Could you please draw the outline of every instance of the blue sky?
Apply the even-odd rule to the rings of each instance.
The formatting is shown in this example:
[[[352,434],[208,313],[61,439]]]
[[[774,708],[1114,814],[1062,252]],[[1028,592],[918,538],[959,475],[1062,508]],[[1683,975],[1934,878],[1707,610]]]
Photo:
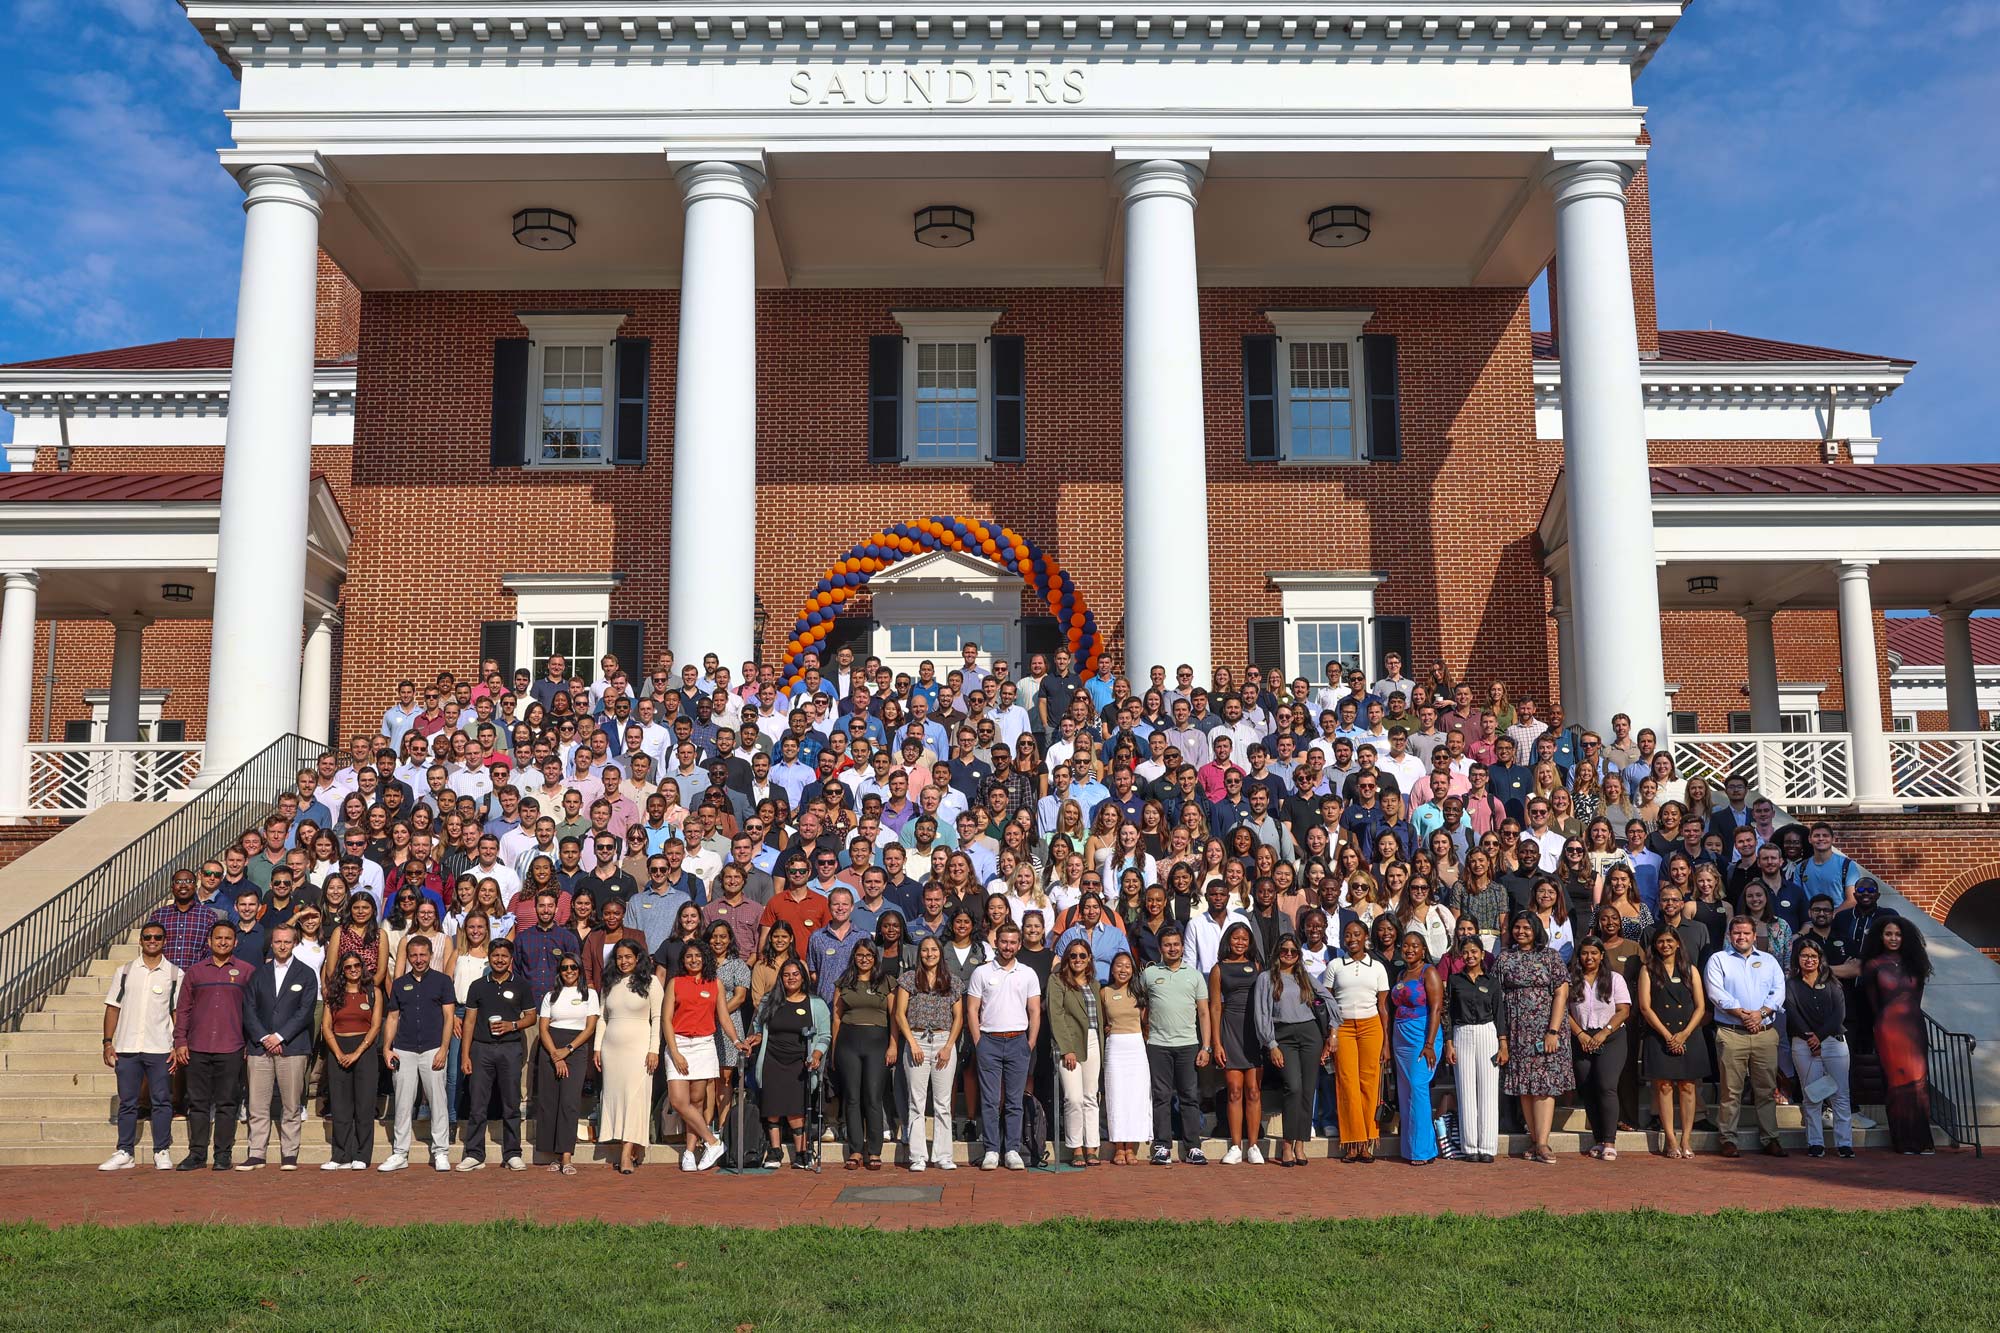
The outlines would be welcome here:
[[[1921,363],[1907,387],[1877,415],[1883,461],[2000,460],[1991,348],[2000,342],[2000,165],[2000,81],[1991,70],[1991,46],[2000,36],[2000,4],[1992,0],[1699,0],[1637,86],[1656,140],[1652,171],[1660,315],[1668,327],[1717,328],[1911,358]],[[0,248],[0,361],[231,330],[240,228],[240,194],[215,163],[236,86],[169,0],[13,0],[0,34],[0,79],[13,95],[0,125],[0,216],[7,217],[8,243]]]

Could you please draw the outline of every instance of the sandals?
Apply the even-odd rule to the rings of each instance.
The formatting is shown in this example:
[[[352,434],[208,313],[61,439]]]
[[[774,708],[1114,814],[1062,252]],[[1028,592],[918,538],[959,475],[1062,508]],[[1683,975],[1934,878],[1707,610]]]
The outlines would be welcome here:
[[[577,1167],[572,1163],[561,1163],[558,1168],[560,1173],[565,1176],[575,1176],[577,1173]]]

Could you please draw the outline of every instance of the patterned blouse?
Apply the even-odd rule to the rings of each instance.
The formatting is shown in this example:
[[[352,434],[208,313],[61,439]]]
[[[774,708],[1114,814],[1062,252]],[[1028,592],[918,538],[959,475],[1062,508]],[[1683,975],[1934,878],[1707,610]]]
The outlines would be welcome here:
[[[963,986],[958,979],[947,974],[950,994],[942,995],[916,989],[917,973],[913,970],[903,974],[896,983],[907,996],[907,1024],[916,1033],[948,1033],[952,1025],[952,1009],[963,997]]]

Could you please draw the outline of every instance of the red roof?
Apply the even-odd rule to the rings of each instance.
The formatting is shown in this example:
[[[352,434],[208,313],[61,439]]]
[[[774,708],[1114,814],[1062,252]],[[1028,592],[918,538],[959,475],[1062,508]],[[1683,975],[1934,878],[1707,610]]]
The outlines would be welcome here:
[[[215,503],[221,499],[223,479],[221,472],[174,473],[170,472],[12,472],[0,474],[0,502],[35,503],[69,502],[88,503]],[[324,481],[324,474],[315,470],[313,481]]]
[[[26,361],[0,366],[0,370],[40,369],[78,371],[96,370],[123,371],[228,370],[233,360],[233,338],[183,338],[170,341]],[[316,363],[321,366],[353,364],[351,359],[323,360]]]
[[[1760,362],[1783,363],[1812,362],[1886,362],[1907,366],[1915,364],[1905,359],[1846,351],[1803,344],[1790,343],[1713,330],[1659,330],[1660,362]],[[1551,332],[1533,332],[1533,355],[1547,360],[1558,355],[1556,340]]]
[[[2000,464],[1914,464],[1880,465],[1830,464],[1822,465],[1679,465],[1650,467],[1652,493],[1656,496],[1841,495],[1922,495],[1943,496],[2000,495]]]
[[[1938,666],[1944,662],[1941,622],[1934,614],[1910,617],[1889,616],[1886,620],[1887,648],[1905,665]],[[1974,615],[1969,622],[1975,663],[1981,666],[2000,665],[2000,616]]]

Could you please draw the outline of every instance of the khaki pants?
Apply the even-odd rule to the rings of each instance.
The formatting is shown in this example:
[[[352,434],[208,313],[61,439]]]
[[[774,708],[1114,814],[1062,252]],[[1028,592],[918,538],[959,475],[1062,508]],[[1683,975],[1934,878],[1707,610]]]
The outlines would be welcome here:
[[[1754,1035],[1732,1026],[1718,1025],[1715,1029],[1720,1088],[1717,1123],[1723,1135],[1733,1137],[1738,1124],[1746,1074],[1756,1102],[1756,1113],[1761,1139],[1766,1144],[1777,1142],[1778,1134],[1775,1096],[1779,1046],[1777,1029],[1769,1025]]]
[[[248,1141],[246,1151],[250,1156],[262,1157],[267,1149],[271,1125],[270,1110],[274,1086],[282,1106],[278,1127],[281,1159],[295,1159],[299,1153],[303,1122],[296,1117],[302,1105],[308,1059],[307,1055],[273,1056],[259,1052],[247,1056],[248,1112]]]

